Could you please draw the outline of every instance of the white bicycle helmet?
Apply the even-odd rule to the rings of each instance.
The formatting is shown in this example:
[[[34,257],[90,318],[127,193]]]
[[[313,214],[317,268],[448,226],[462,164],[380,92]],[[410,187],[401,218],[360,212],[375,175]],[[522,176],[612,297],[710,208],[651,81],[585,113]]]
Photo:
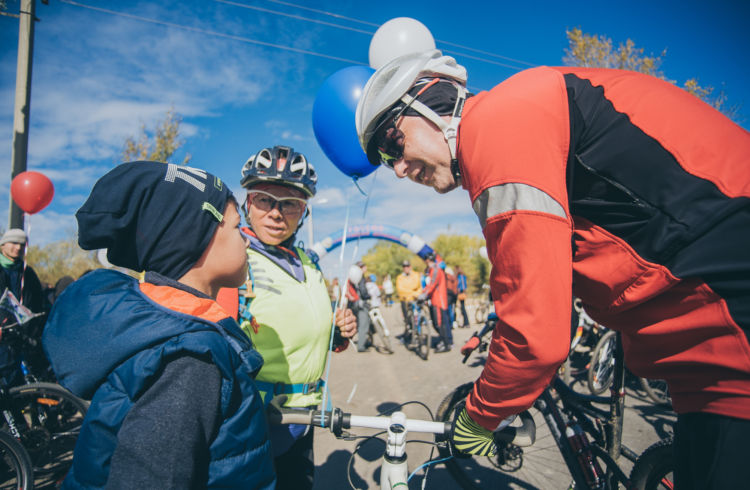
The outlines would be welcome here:
[[[272,148],[265,148],[250,157],[243,166],[241,172],[241,184],[244,188],[248,189],[260,182],[274,183],[299,189],[309,198],[313,197],[316,192],[317,175],[313,166],[303,154],[295,152],[292,147],[276,146]]]
[[[453,57],[444,56],[438,49],[404,55],[393,60],[376,71],[367,82],[357,106],[355,118],[358,137],[363,150],[367,153],[369,145],[384,115],[396,104],[403,102],[437,125],[443,132],[451,148],[451,155],[455,160],[455,134],[450,134],[456,132],[466,94],[465,86],[467,78],[465,67],[457,64]],[[459,92],[452,122],[447,123],[428,107],[407,94],[419,79],[435,77],[454,81]]]

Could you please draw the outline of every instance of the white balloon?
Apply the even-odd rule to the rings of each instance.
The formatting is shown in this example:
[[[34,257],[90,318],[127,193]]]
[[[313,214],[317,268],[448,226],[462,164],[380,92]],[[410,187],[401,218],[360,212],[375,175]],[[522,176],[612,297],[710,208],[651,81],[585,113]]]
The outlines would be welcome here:
[[[390,20],[380,26],[373,36],[369,49],[369,61],[370,67],[376,70],[397,57],[416,52],[431,50],[436,48],[434,39],[427,27],[417,20],[406,17],[398,17]]]
[[[487,249],[485,246],[481,246],[479,250],[479,255],[483,258],[488,260],[488,254]]]

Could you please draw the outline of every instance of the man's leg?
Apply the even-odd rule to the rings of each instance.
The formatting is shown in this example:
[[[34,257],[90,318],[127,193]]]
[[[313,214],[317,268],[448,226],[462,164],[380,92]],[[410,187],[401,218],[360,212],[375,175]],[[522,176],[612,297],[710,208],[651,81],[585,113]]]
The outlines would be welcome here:
[[[465,305],[465,300],[460,300],[461,311],[463,316],[463,323],[462,328],[468,328],[470,325]]]
[[[674,481],[676,490],[710,490],[747,488],[750,477],[750,444],[750,420],[740,419],[708,413],[690,413],[678,415],[674,439],[675,463]]]
[[[357,310],[356,314],[357,318],[357,350],[360,352],[366,351],[367,347],[367,341],[369,336],[370,320],[368,311],[364,308]]]

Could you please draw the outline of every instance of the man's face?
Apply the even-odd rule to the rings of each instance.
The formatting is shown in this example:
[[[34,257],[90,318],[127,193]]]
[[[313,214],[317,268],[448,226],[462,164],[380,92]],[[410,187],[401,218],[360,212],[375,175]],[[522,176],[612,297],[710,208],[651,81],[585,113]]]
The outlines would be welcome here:
[[[0,246],[0,250],[5,257],[14,261],[20,261],[23,255],[25,244],[7,242]]]
[[[404,134],[403,143],[403,156],[394,162],[393,167],[397,177],[402,178],[406,177],[417,183],[434,188],[439,193],[445,193],[456,188],[458,184],[453,177],[450,167],[451,160],[449,147],[441,130],[422,116],[402,116],[395,126]],[[445,120],[450,120],[450,116],[443,116]]]

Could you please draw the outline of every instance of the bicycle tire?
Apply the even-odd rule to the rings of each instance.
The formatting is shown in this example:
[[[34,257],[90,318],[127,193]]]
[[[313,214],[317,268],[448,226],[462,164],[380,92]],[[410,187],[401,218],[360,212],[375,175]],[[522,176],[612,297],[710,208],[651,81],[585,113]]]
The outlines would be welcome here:
[[[630,476],[631,487],[635,490],[646,490],[669,489],[674,488],[673,472],[675,464],[673,449],[673,438],[667,438],[653,444],[640,455],[633,466]]]
[[[475,313],[475,319],[477,324],[484,324],[487,319],[489,308],[486,303],[482,303],[476,308]]]
[[[658,405],[671,405],[671,398],[669,394],[668,386],[665,380],[640,378],[639,380],[642,388],[653,402]]]
[[[21,442],[29,455],[35,472],[39,473],[62,474],[66,473],[72,463],[72,453],[89,404],[72,394],[60,385],[40,382],[12,387],[8,391],[16,423],[21,434]]]
[[[429,327],[427,320],[423,315],[419,319],[418,326],[416,330],[416,343],[417,355],[424,360],[427,361],[429,357],[431,339]]]
[[[372,323],[375,331],[384,351],[389,354],[393,354],[393,349],[391,345],[390,338],[385,332],[384,324],[383,326],[382,322],[382,318],[378,316]]]
[[[610,387],[613,381],[614,371],[614,355],[616,339],[616,332],[612,331],[608,331],[599,340],[592,354],[588,371],[587,382],[590,392],[594,395],[600,395]]]
[[[502,448],[503,452],[494,457],[476,457],[458,454],[443,463],[459,487],[465,490],[482,490],[498,488],[535,488],[543,490],[559,490],[562,478],[570,480],[571,476],[558,448],[541,415],[536,409],[529,409],[537,427],[536,442],[531,447],[523,448],[508,444]],[[436,412],[436,421],[451,421],[455,410],[461,405],[473,388],[474,383],[467,383],[457,387],[442,400]],[[447,447],[443,446],[438,448],[442,457],[448,457],[452,454]]]
[[[31,460],[28,454],[22,445],[14,438],[10,435],[0,430],[0,489],[5,490],[28,490],[32,488],[34,483],[33,470]]]

